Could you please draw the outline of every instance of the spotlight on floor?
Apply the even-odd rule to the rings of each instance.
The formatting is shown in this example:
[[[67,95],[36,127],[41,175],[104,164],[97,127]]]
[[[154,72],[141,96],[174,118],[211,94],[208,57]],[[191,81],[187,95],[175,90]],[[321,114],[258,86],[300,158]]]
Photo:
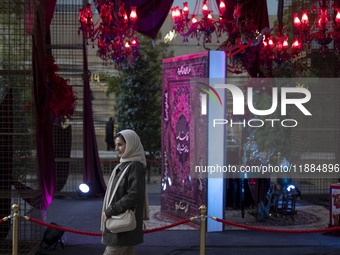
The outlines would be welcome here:
[[[87,194],[90,190],[89,186],[87,184],[83,183],[79,185],[79,189],[82,193]]]
[[[81,183],[78,187],[77,193],[79,197],[83,198],[85,199],[89,197],[91,192],[90,185],[85,183]]]
[[[287,186],[287,191],[290,192],[294,190],[295,190],[295,186],[291,184],[292,185]]]

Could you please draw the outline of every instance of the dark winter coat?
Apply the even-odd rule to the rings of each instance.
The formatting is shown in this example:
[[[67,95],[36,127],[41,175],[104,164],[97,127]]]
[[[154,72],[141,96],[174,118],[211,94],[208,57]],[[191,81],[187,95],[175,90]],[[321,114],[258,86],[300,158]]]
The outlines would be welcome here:
[[[106,217],[110,217],[124,212],[128,209],[134,210],[136,218],[136,229],[132,231],[117,233],[112,233],[105,228],[102,239],[102,243],[109,246],[134,246],[143,242],[143,210],[145,195],[145,170],[143,164],[137,161],[133,161],[126,172],[121,181],[112,202],[105,211]],[[114,187],[125,168],[130,162],[124,162],[118,169],[112,185]]]

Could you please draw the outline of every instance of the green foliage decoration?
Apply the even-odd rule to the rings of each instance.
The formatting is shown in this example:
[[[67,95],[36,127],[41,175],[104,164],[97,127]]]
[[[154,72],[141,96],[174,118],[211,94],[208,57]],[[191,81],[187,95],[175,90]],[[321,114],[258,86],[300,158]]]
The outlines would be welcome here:
[[[139,135],[146,151],[150,153],[150,158],[155,158],[157,151],[160,151],[161,145],[161,105],[162,99],[161,95],[162,91],[162,59],[172,57],[173,53],[168,51],[168,45],[160,41],[161,35],[160,33],[154,41],[144,36],[139,36],[140,50],[141,55],[137,60],[132,63],[124,63],[118,76],[105,76],[108,86],[107,94],[115,93],[116,97],[115,112],[115,119],[118,126],[118,130],[129,129],[135,130]]]

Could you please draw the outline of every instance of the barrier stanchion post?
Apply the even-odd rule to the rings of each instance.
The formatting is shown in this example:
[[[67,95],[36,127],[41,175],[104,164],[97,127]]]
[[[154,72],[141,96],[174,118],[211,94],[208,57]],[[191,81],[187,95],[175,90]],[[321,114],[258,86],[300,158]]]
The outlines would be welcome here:
[[[207,207],[204,205],[203,205],[199,207],[201,215],[200,220],[200,255],[205,255],[205,244],[206,226],[206,219]]]
[[[19,222],[19,211],[20,205],[18,204],[13,204],[12,207],[13,212],[14,210],[13,219],[13,228],[12,245],[12,255],[18,255],[18,240]]]

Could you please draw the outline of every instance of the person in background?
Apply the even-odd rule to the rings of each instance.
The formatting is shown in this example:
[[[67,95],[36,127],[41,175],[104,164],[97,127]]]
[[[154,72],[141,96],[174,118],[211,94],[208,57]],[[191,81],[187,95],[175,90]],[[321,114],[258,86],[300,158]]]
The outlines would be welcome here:
[[[133,130],[124,130],[115,135],[115,148],[120,158],[120,163],[114,169],[109,180],[106,191],[103,204],[101,224],[101,231],[103,232],[102,243],[107,246],[103,255],[134,255],[134,246],[143,242],[143,219],[148,218],[148,202],[146,198],[145,172],[146,162],[144,149],[139,137]],[[128,208],[134,210],[136,219],[136,228],[131,231],[116,233],[111,233],[105,226],[106,219],[112,216],[125,212]],[[117,181],[126,167],[128,167],[126,172],[123,177],[112,200],[111,197]],[[112,201],[110,205],[108,201]]]
[[[114,120],[111,116],[109,120],[106,124],[106,130],[105,141],[107,144],[107,151],[112,150],[110,149],[114,150]]]

